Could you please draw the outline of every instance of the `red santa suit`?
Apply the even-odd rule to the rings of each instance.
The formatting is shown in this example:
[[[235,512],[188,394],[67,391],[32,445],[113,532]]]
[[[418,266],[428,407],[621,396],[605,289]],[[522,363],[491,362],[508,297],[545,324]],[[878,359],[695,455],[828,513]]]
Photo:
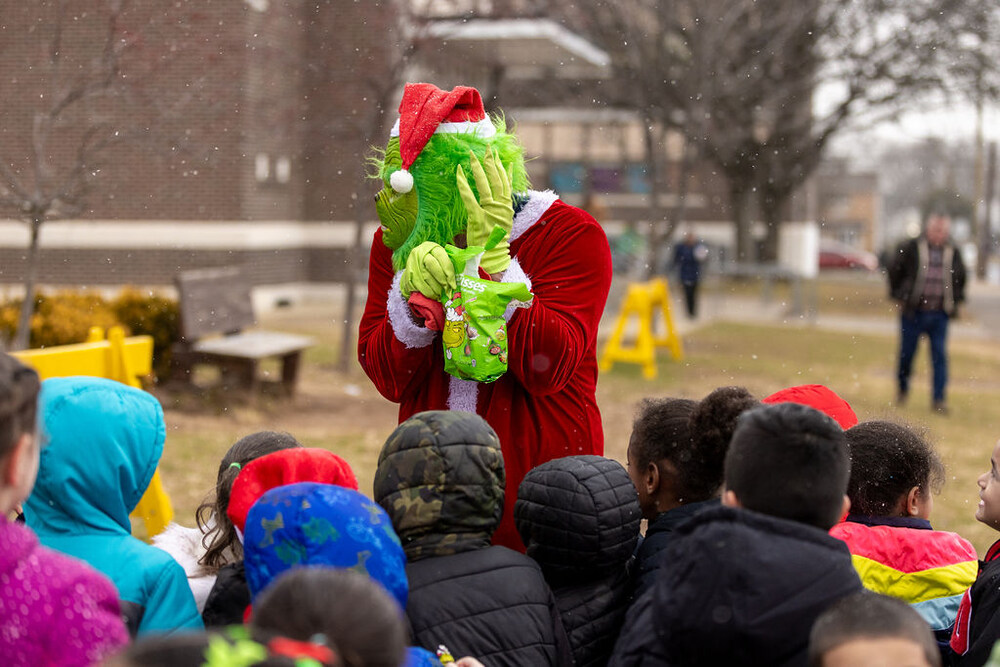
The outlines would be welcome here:
[[[419,411],[441,409],[465,410],[478,413],[494,428],[502,445],[506,475],[505,514],[493,542],[523,549],[511,517],[518,487],[526,471],[546,461],[568,455],[603,454],[603,431],[595,394],[597,377],[596,344],[598,327],[609,291],[612,273],[610,250],[605,233],[598,223],[581,209],[563,203],[553,192],[530,192],[526,203],[516,212],[510,238],[511,265],[501,278],[505,282],[525,282],[534,295],[530,304],[514,304],[508,309],[509,371],[498,380],[488,384],[462,380],[445,373],[440,333],[417,324],[399,289],[400,272],[393,273],[391,251],[383,244],[381,231],[376,232],[370,256],[367,305],[359,329],[359,357],[362,367],[384,397],[399,404],[400,423]]]

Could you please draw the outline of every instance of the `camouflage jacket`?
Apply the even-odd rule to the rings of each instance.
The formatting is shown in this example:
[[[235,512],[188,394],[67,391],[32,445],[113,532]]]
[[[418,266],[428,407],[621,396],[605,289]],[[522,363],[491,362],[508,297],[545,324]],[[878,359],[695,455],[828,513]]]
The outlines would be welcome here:
[[[374,499],[386,510],[411,562],[432,556],[450,555],[488,546],[503,511],[505,477],[500,443],[494,431],[481,417],[468,412],[428,411],[415,415],[403,423],[390,435],[380,454],[374,482]]]

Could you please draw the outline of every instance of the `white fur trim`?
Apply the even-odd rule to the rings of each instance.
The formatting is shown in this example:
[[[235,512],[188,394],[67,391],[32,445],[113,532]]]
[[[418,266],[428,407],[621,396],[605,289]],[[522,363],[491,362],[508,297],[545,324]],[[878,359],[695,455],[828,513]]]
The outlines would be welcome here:
[[[400,282],[403,272],[399,271],[395,274],[393,282],[388,294],[387,307],[390,323],[396,338],[408,348],[419,348],[429,346],[436,335],[435,331],[418,325],[412,317],[408,302],[403,298],[400,288]]]
[[[185,527],[175,523],[170,523],[165,530],[152,538],[153,545],[168,553],[185,571],[189,586],[195,599],[199,613],[203,613],[206,600],[216,580],[216,575],[199,562],[206,550],[202,543],[203,534],[199,529]]]
[[[532,287],[532,283],[530,277],[526,274],[516,258],[513,258],[510,265],[501,278],[501,282],[506,283],[513,283],[515,282],[524,283],[530,291]],[[526,302],[516,300],[509,303],[504,313],[504,320],[509,321],[517,309],[530,307],[533,302],[533,297]]]
[[[413,178],[409,171],[405,169],[400,169],[393,172],[390,177],[390,185],[395,192],[402,194],[406,194],[412,190],[414,183]]]
[[[450,410],[471,412],[476,414],[478,394],[478,383],[471,380],[465,380],[451,375],[449,385],[449,392],[447,404]]]
[[[558,195],[549,189],[545,191],[527,191],[529,199],[515,216],[509,240],[513,242],[540,220],[549,207],[558,199]]]
[[[490,138],[496,135],[496,128],[488,117],[476,122],[467,121],[463,122],[443,122],[439,124],[435,130],[435,134],[442,133],[470,133],[480,138]],[[398,118],[390,132],[390,137],[398,137],[400,122]]]

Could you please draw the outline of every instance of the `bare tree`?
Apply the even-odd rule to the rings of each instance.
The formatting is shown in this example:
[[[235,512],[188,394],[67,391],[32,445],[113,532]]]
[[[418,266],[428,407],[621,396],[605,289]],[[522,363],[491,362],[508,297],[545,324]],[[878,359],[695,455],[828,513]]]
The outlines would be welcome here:
[[[47,220],[77,216],[83,209],[83,202],[90,189],[105,149],[119,138],[114,125],[104,115],[91,113],[101,99],[114,94],[121,81],[121,56],[131,43],[120,25],[126,0],[106,0],[99,20],[103,21],[102,39],[81,51],[79,44],[71,44],[67,33],[72,30],[73,14],[71,0],[60,0],[50,4],[43,23],[49,34],[40,34],[39,58],[33,65],[37,74],[35,94],[39,102],[31,118],[30,136],[23,138],[27,150],[21,155],[0,154],[0,211],[24,221],[29,231],[25,292],[13,347],[20,350],[27,346],[38,272],[38,245],[41,226]]]
[[[236,86],[220,87],[219,81],[232,81],[232,68],[247,45],[241,36],[223,29],[218,18],[189,1],[165,4],[126,0],[49,0],[15,5],[4,10],[11,34],[0,49],[20,39],[19,56],[31,54],[15,77],[0,83],[0,91],[8,102],[0,112],[4,130],[0,150],[0,214],[23,221],[30,232],[24,272],[24,297],[13,347],[20,350],[28,345],[40,263],[39,236],[44,223],[91,214],[93,201],[101,192],[109,201],[127,170],[117,163],[123,151],[140,151],[165,170],[178,166],[198,174],[199,167],[219,161],[218,141],[205,140],[217,128],[190,122],[189,114],[195,107],[204,121],[206,104],[221,117],[231,114],[240,93]],[[135,200],[158,194],[150,192],[135,192]],[[28,41],[34,48],[22,48]]]
[[[815,169],[829,140],[852,120],[886,118],[926,92],[947,87],[955,72],[953,55],[960,52],[981,71],[997,61],[968,56],[969,51],[982,53],[990,40],[983,37],[958,40],[984,12],[977,0],[781,0],[767,4],[745,0],[623,0],[612,8],[607,2],[581,8],[569,0],[556,0],[560,10],[612,56],[615,86],[607,101],[635,108],[649,128],[657,125],[681,132],[699,156],[713,163],[726,178],[739,259],[750,257],[751,208],[756,203],[768,228],[765,257],[774,258],[779,226],[791,195]],[[839,84],[832,102],[818,115],[813,114],[813,92],[827,81]],[[657,164],[650,165],[656,183]]]
[[[768,230],[764,251],[766,260],[775,258],[779,229],[789,197],[814,172],[831,138],[851,125],[870,123],[890,118],[936,92],[946,92],[961,87],[961,77],[969,61],[979,63],[974,69],[982,74],[989,67],[982,58],[996,47],[988,40],[967,40],[960,37],[991,25],[986,14],[992,14],[995,31],[997,10],[974,0],[868,0],[860,3],[847,0],[816,0],[809,31],[800,31],[788,46],[792,62],[812,62],[814,76],[803,70],[798,76],[780,77],[769,84],[771,107],[777,111],[762,147],[757,184],[761,216]],[[807,96],[808,87],[837,83],[839,90],[829,107],[812,114],[790,115],[786,111]],[[989,66],[996,73],[995,59]]]

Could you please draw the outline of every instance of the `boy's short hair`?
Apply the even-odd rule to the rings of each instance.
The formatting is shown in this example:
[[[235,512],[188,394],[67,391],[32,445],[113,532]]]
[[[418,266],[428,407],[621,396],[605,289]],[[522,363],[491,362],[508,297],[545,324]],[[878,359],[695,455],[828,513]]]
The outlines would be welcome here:
[[[944,467],[932,446],[919,434],[906,426],[887,421],[874,420],[857,424],[846,432],[851,458],[851,471],[848,489],[852,513],[867,516],[885,516],[893,513],[899,502],[913,487],[919,487],[923,493],[937,492],[944,481]]]
[[[850,460],[844,432],[834,420],[813,408],[793,403],[781,403],[752,409],[741,416],[725,460],[725,487],[734,493],[744,508],[777,517],[796,521],[827,530],[839,520],[850,471]]]
[[[895,638],[912,641],[921,647],[928,664],[934,667],[941,666],[940,652],[931,630],[920,614],[904,601],[867,590],[844,597],[832,605],[816,619],[810,634],[808,661],[809,667],[821,667],[826,653],[853,640],[866,639]]]

